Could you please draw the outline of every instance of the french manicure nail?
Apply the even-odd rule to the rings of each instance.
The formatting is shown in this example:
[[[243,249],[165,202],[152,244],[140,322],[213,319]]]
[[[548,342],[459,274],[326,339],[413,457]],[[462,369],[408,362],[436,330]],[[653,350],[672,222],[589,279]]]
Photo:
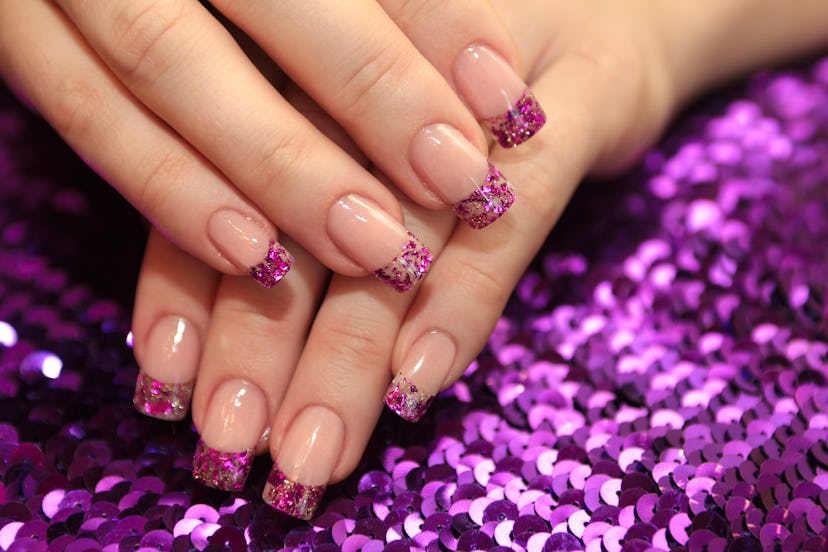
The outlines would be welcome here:
[[[232,209],[222,209],[212,215],[208,223],[208,235],[215,246],[223,255],[240,269],[248,271],[248,274],[266,288],[272,287],[282,279],[293,265],[294,259],[273,237],[267,229],[255,220]]]
[[[407,291],[427,273],[432,261],[431,251],[415,235],[407,231],[404,226],[372,202],[352,194],[339,199],[331,208],[327,220],[327,230],[332,240],[353,260],[365,269],[372,272],[381,280],[401,293]]]
[[[244,486],[252,466],[255,447],[261,436],[267,422],[267,402],[263,393],[256,385],[240,380],[229,380],[221,384],[215,391],[211,398],[201,433],[193,459],[193,478],[204,485],[226,491],[240,491]]]
[[[167,316],[156,321],[150,329],[144,349],[146,351],[136,383],[133,404],[138,411],[146,415],[165,420],[175,421],[183,419],[186,415],[189,407],[200,351],[200,343],[198,334],[194,326],[184,318],[173,316]]]
[[[393,379],[386,393],[385,402],[388,407],[402,418],[415,423],[424,415],[451,369],[456,353],[456,346],[453,340],[444,333],[437,331],[430,331],[419,338],[407,353],[399,370]]]
[[[480,45],[472,45],[465,49],[455,61],[454,70],[455,83],[461,94],[479,119],[487,126],[502,147],[514,147],[526,141],[539,131],[546,121],[545,113],[528,87],[505,60],[490,48]]]
[[[321,501],[326,486],[341,455],[344,442],[344,424],[340,417],[325,406],[309,406],[297,415],[290,426],[280,446],[277,459],[268,478],[263,494],[263,500],[278,510],[292,516],[307,520],[312,518]]]
[[[422,129],[412,141],[411,152],[411,165],[428,187],[451,205],[459,218],[475,229],[482,229],[495,221],[509,209],[515,200],[514,192],[500,172],[456,129],[446,124],[435,124]]]

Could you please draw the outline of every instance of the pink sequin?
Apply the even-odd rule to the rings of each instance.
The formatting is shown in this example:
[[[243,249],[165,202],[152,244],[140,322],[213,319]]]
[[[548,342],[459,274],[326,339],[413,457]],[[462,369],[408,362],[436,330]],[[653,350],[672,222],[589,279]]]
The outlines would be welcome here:
[[[429,249],[423,244],[421,240],[412,233],[408,232],[409,241],[403,245],[401,254],[387,266],[374,272],[380,280],[395,288],[399,292],[407,292],[418,281],[424,276],[429,269],[432,262],[432,255]]]
[[[484,119],[483,123],[487,125],[499,144],[504,148],[515,147],[526,141],[539,131],[546,122],[546,115],[531,91],[527,89],[521,99],[507,112],[501,115]]]
[[[433,400],[433,396],[427,395],[419,390],[417,386],[401,374],[397,374],[391,383],[385,397],[385,403],[390,409],[404,419],[413,422],[418,421],[425,413]]]
[[[303,485],[290,479],[274,465],[269,476],[262,495],[264,501],[276,509],[291,516],[307,520],[312,518],[324,494],[325,485]]]
[[[144,373],[140,373],[137,379],[133,402],[136,409],[146,415],[164,420],[177,421],[183,419],[187,414],[194,385],[193,381],[180,384],[167,384],[154,379]]]
[[[226,491],[242,491],[251,468],[254,456],[253,449],[249,449],[239,452],[225,452],[212,448],[205,444],[203,440],[199,439],[193,459],[193,478],[204,485]]]
[[[494,222],[504,214],[515,201],[515,194],[504,177],[490,162],[489,169],[484,184],[474,191],[471,195],[454,206],[457,216],[475,229],[482,229]]]
[[[283,278],[291,268],[294,262],[294,257],[276,242],[271,241],[269,245],[269,250],[265,259],[257,265],[251,268],[249,275],[266,288],[271,288]]]

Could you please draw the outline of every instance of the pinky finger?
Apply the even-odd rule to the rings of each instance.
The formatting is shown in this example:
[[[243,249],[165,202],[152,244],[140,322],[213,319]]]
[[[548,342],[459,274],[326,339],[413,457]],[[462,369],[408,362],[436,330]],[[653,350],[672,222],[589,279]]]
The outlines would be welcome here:
[[[140,368],[133,402],[137,410],[146,415],[166,420],[181,420],[187,415],[191,397],[219,277],[217,272],[182,251],[153,229],[150,233],[137,288],[133,321],[134,352]]]

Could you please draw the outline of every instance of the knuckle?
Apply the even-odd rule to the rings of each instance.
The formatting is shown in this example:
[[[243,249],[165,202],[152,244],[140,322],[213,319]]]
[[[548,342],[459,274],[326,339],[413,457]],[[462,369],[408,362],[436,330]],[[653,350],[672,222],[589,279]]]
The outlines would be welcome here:
[[[495,315],[499,315],[511,293],[512,287],[507,281],[506,275],[498,269],[502,264],[497,262],[480,263],[480,256],[473,255],[469,256],[464,255],[455,257],[451,273],[452,274],[453,296],[472,305],[481,304],[481,298],[485,298],[486,310],[494,310]],[[475,308],[470,310],[475,313]]]
[[[388,336],[387,324],[383,324],[368,312],[350,312],[339,314],[333,314],[322,323],[321,334],[325,336],[318,344],[326,350],[328,357],[336,360],[329,369],[342,371],[342,381],[353,378],[355,373],[361,370],[373,371],[387,368],[390,354],[388,343],[392,341]]]
[[[349,121],[356,121],[375,111],[378,104],[382,104],[385,96],[393,95],[398,88],[403,76],[411,69],[414,59],[414,53],[394,38],[389,31],[365,41],[344,60],[343,66],[353,68],[342,76],[342,83],[338,107],[345,119]]]
[[[579,40],[572,49],[572,53],[584,63],[584,69],[594,76],[598,81],[610,85],[617,91],[619,86],[627,86],[641,81],[637,77],[643,73],[643,58],[635,45],[636,43],[630,35],[612,26],[599,26],[591,33],[587,39]]]
[[[400,28],[404,28],[423,20],[426,16],[432,17],[436,2],[429,0],[400,0],[389,6],[384,6],[389,16]]]
[[[59,134],[69,141],[80,141],[92,134],[97,123],[100,105],[103,99],[99,91],[81,79],[69,78],[57,84],[52,90],[50,96],[44,103],[43,107],[44,115]]]
[[[265,139],[263,149],[257,154],[257,158],[253,159],[248,188],[250,195],[256,196],[265,192],[272,184],[288,181],[295,175],[301,173],[301,167],[306,163],[316,146],[314,140],[304,131],[288,132],[278,129]]]
[[[170,62],[168,54],[175,49],[165,48],[167,39],[177,33],[176,40],[180,40],[184,35],[179,32],[187,27],[183,24],[188,20],[187,2],[174,2],[157,1],[144,3],[139,7],[131,7],[118,17],[114,26],[114,42],[108,54],[115,66],[115,70],[130,77],[152,81],[169,66]]]
[[[137,183],[136,202],[144,213],[148,215],[157,214],[164,210],[177,207],[170,204],[170,197],[173,189],[185,181],[183,176],[189,164],[189,160],[185,154],[176,150],[167,150],[154,159],[147,159],[141,166],[146,166],[146,171]]]

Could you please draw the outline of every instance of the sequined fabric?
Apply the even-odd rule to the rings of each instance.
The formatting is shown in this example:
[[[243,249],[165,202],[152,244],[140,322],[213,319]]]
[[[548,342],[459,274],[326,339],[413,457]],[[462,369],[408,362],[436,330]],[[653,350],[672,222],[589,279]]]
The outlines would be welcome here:
[[[432,255],[429,249],[423,244],[421,240],[412,233],[408,232],[409,241],[403,245],[400,255],[393,260],[388,266],[375,271],[375,276],[401,293],[408,291],[427,273],[432,262]]]
[[[139,373],[136,382],[133,403],[137,410],[146,415],[161,419],[173,421],[182,420],[187,414],[194,385],[193,381],[181,384],[166,384],[156,380],[143,373]]]
[[[193,478],[204,485],[226,491],[239,491],[243,489],[253,462],[254,451],[250,449],[238,452],[225,452],[209,447],[203,440],[199,439],[193,459]]]
[[[192,480],[191,469],[197,437],[189,421],[173,423],[140,416],[131,404],[137,369],[127,342],[130,304],[143,245],[141,221],[33,116],[0,91],[0,548],[7,550],[317,550],[498,550],[667,551],[825,550],[828,521],[828,173],[828,59],[800,69],[764,73],[693,108],[627,177],[583,186],[517,288],[486,347],[459,383],[442,392],[417,425],[385,413],[356,472],[342,483],[329,486],[311,523],[289,518],[261,501],[271,462],[258,457],[243,490],[233,494],[209,489]]]
[[[536,134],[546,123],[546,115],[531,91],[527,89],[521,99],[507,112],[501,115],[482,120],[483,124],[488,127],[499,144],[505,148],[516,147]]]
[[[455,211],[460,219],[476,229],[482,229],[496,221],[511,207],[515,200],[515,194],[504,177],[490,162],[489,169],[485,181],[471,195],[454,206]]]

